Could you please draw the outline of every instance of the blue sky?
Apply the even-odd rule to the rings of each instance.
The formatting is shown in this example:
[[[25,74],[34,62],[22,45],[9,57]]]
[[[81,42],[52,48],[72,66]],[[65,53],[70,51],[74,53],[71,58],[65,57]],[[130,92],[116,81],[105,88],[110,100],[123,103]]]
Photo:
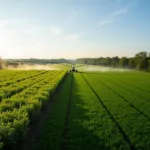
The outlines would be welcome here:
[[[0,56],[3,58],[70,58],[91,57],[124,56],[132,57],[136,53],[140,51],[150,51],[150,0],[0,0]]]

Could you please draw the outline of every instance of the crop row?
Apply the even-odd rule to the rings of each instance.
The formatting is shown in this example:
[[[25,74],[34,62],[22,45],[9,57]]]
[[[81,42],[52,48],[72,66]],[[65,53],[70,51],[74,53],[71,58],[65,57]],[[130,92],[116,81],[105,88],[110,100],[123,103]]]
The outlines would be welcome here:
[[[86,82],[83,77],[79,74],[74,74],[72,79],[72,75],[68,75],[66,82],[62,86],[61,90],[55,98],[50,112],[47,118],[41,131],[41,135],[35,143],[30,148],[33,150],[41,150],[39,149],[45,150],[50,149],[57,150],[64,149],[73,150],[84,149],[89,150],[94,149],[92,150],[103,149],[121,149],[123,150],[130,149],[130,143],[128,143],[113,119],[110,117],[112,117],[105,108],[101,104],[99,100],[90,87]],[[61,109],[61,114],[60,112]]]
[[[109,80],[103,79],[104,82],[109,84],[109,85],[115,92],[120,93],[121,96],[125,99],[133,106],[139,111],[144,114],[145,114],[146,117],[150,119],[150,109],[149,111],[150,103],[150,94],[143,91],[141,90],[140,92],[139,90],[129,86],[125,84],[120,83],[122,82],[117,82],[117,80],[115,80],[115,82],[111,80]]]
[[[31,70],[33,71],[29,71],[23,72],[25,71],[19,72],[13,76],[10,75],[11,77],[4,76],[3,79],[3,81],[0,81],[0,88],[4,86],[8,86],[13,84],[13,86],[19,82],[23,81],[24,80],[28,80],[26,79],[32,78],[36,76],[40,75],[47,72],[48,71],[38,71],[34,70],[36,71]],[[4,75],[3,72],[2,74]],[[14,72],[16,72],[15,70]]]
[[[145,91],[134,87],[128,84],[121,81],[115,80],[114,78],[112,79],[104,78],[104,82],[106,80],[118,86],[122,89],[128,91],[130,93],[131,93],[137,97],[138,97],[142,100],[140,101],[149,101],[150,93],[149,93]]]
[[[88,150],[92,149],[96,150],[97,149],[129,149],[130,145],[124,138],[123,134],[120,132],[120,128],[116,124],[116,123],[112,117],[111,113],[105,108],[103,106],[101,102],[100,103],[101,99],[99,99],[85,78],[79,74],[74,74],[75,78],[73,82],[74,82],[71,104],[71,110],[69,119],[68,132],[68,143],[67,143],[69,150],[77,150],[79,145],[80,149],[84,149]]]
[[[133,99],[132,94],[125,90],[106,80],[105,80],[100,76],[94,75],[88,76],[88,74],[83,74],[98,94],[99,96],[102,100],[104,104],[108,109],[111,113],[115,119],[119,124],[131,142],[131,144],[135,146],[138,149],[149,149],[150,147],[149,136],[150,138],[150,130],[149,125],[150,127],[150,121],[148,117],[135,106],[135,102],[133,105],[132,102],[135,101],[140,101],[140,99]]]
[[[0,70],[0,82],[5,81],[6,78],[9,80],[14,78],[15,77],[20,74],[29,74],[29,72],[25,71],[12,71],[4,70]]]
[[[30,143],[30,148],[33,150],[45,150],[49,149],[58,150],[62,149],[74,150],[83,149],[90,150],[105,149],[115,150],[144,149],[150,149],[150,144],[149,140],[150,134],[150,122],[147,116],[141,107],[137,105],[141,99],[137,99],[138,95],[133,100],[132,93],[127,90],[119,83],[117,79],[112,82],[111,76],[104,76],[100,74],[87,74],[85,73],[79,74],[74,73],[69,75],[58,93],[54,99],[53,104],[48,115],[40,132],[40,136],[34,141]],[[105,78],[110,77],[109,81]],[[126,93],[130,97],[126,97]],[[133,90],[128,88],[126,89]]]
[[[150,75],[146,73],[140,73],[142,72],[138,73],[135,73],[135,74],[131,72],[132,73],[128,74],[124,75],[125,74],[119,75],[121,74],[117,75],[112,75],[111,78],[112,79],[115,81],[120,81],[124,83],[126,83],[132,86],[133,84],[134,88],[139,88],[139,89],[149,93],[150,91],[149,86],[150,88],[150,82],[148,82],[150,77]],[[110,77],[109,73],[107,76],[106,74],[106,77]]]
[[[71,85],[72,75],[69,74],[58,92],[54,97],[54,99],[53,104],[43,125],[40,132],[40,136],[36,141],[35,143],[30,144],[30,149],[35,150],[45,150],[50,149],[55,150],[59,150],[61,146],[63,132],[65,128],[65,119],[67,115],[68,106],[70,90],[71,90]],[[33,148],[32,146],[33,144]]]
[[[51,72],[47,72],[39,76],[36,76],[23,81],[16,84],[15,85],[5,86],[4,87],[0,89],[0,100],[2,100],[6,98],[9,98],[15,94],[16,94],[22,91],[32,85],[38,82],[46,77],[50,75],[54,75],[52,74],[56,72],[57,71],[53,71]]]
[[[142,113],[141,114],[145,115],[145,117],[150,118],[150,109],[149,111],[150,103],[150,93],[149,93],[145,91],[134,87],[120,81],[126,81],[126,78],[124,77],[122,78],[121,76],[119,80],[118,81],[117,76],[111,76],[111,78],[107,75],[102,75],[96,74],[98,75],[94,75],[95,79],[97,79],[101,78],[101,82],[102,80],[105,84],[109,84],[110,88],[113,89],[114,92],[121,97],[133,107],[138,111]],[[135,82],[133,81],[129,83],[133,84]]]
[[[3,149],[14,149],[18,141],[25,137],[26,134],[29,126],[29,123],[35,119],[38,115],[43,105],[45,105],[52,95],[61,81],[64,77],[66,73],[65,71],[56,71],[58,72],[52,75],[52,77],[49,73],[49,77],[45,75],[45,79],[38,80],[39,81],[38,83],[36,79],[36,84],[34,84],[31,88],[30,86],[25,90],[19,94],[17,94],[11,98],[7,99],[6,99],[0,103],[0,107],[3,103],[6,107],[1,108],[0,119],[0,150]]]
[[[48,72],[47,74],[42,76],[37,79],[39,80],[35,79],[34,82],[35,80],[34,84],[30,84],[30,86],[29,86],[21,92],[15,94],[11,97],[6,99],[2,99],[4,100],[0,103],[0,112],[3,112],[8,111],[22,107],[22,105],[29,103],[27,102],[28,98],[32,97],[30,96],[34,96],[38,97],[39,89],[44,87],[45,86],[49,83],[49,84],[53,82],[53,79],[55,82],[55,76],[59,75],[59,72]]]
[[[41,70],[42,71],[32,70],[28,71],[18,70],[0,70],[0,83],[5,82],[7,82],[11,80],[15,80],[16,78],[20,78],[22,76],[27,76],[33,73],[33,74],[36,73],[44,72]]]

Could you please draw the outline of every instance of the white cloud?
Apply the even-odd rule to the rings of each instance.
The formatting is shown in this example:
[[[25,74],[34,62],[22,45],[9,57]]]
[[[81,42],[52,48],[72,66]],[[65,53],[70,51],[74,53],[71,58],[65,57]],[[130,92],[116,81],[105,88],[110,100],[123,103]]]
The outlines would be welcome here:
[[[131,6],[134,6],[132,5],[131,5],[128,7],[117,10],[112,13],[107,17],[105,17],[107,18],[99,22],[100,27],[101,26],[103,26],[113,23],[116,19],[116,17],[118,17],[127,13],[128,13],[129,10]]]
[[[138,4],[138,2],[136,1],[133,2],[132,0],[131,2],[127,7],[121,8],[113,12],[108,16],[99,22],[100,27],[101,26],[103,26],[113,23],[116,19],[116,18],[122,15],[124,15],[128,13],[130,9]],[[125,0],[115,0],[115,2],[120,3],[121,3]]]
[[[112,16],[117,16],[122,15],[127,13],[129,9],[129,7],[127,7],[122,9],[115,11],[117,12],[112,13]]]

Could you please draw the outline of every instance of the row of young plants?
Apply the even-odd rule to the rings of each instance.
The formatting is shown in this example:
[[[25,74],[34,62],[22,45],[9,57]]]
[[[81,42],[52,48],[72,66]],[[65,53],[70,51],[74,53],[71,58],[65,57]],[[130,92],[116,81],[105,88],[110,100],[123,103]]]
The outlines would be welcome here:
[[[120,132],[114,121],[113,121],[111,117],[101,104],[82,76],[79,74],[73,74],[73,80],[72,78],[72,74],[68,75],[68,76],[61,89],[54,99],[53,104],[44,124],[40,132],[41,136],[35,141],[37,142],[30,143],[30,149],[35,150],[45,150],[49,149],[58,150],[62,149],[75,150],[79,150],[84,149],[88,150],[107,149],[117,150],[130,149],[130,145],[126,141]],[[70,106],[68,105],[70,100]]]
[[[61,145],[63,138],[62,139],[63,133],[63,132],[65,129],[65,123],[68,107],[69,97],[71,86],[72,75],[68,73],[67,77],[61,86],[60,90],[57,93],[54,97],[54,102],[53,100],[52,106],[49,112],[48,113],[43,125],[40,131],[40,135],[36,140],[36,142],[32,142],[34,143],[30,144],[30,149],[28,150],[46,150],[50,149],[55,150],[59,150],[61,149]]]
[[[108,111],[104,108],[99,99],[95,94],[89,85],[81,74],[74,74],[75,79],[74,77],[73,85],[70,114],[68,127],[67,142],[67,149],[72,150],[83,150],[81,149],[92,150],[102,149],[104,150],[108,149],[113,150],[125,150],[130,149],[130,145],[129,144],[124,138],[122,134],[114,121]]]
[[[5,103],[6,105],[10,105],[12,107],[9,107],[7,109],[0,112],[0,150],[7,149],[14,149],[19,141],[25,137],[30,123],[32,121],[37,117],[40,112],[42,108],[50,98],[51,96],[54,92],[59,84],[62,80],[66,74],[66,71],[58,71],[52,74],[50,74],[43,79],[36,81],[37,83],[32,86],[27,88],[24,93],[22,91],[20,94],[16,94],[16,95],[9,99],[6,99],[0,103],[0,104]]]
[[[118,80],[118,76],[112,75],[111,78],[109,74],[104,74],[102,75],[94,75],[98,78],[100,77],[104,82],[109,84],[111,89],[112,89],[121,96],[129,103],[138,110],[146,116],[150,118],[150,109],[149,111],[150,103],[149,99],[150,97],[150,93],[149,93],[145,91],[134,87],[129,85],[129,84],[124,83],[121,81],[127,81],[129,80],[125,78],[127,77],[122,75]],[[132,84],[135,82],[133,81],[129,82]]]
[[[43,79],[48,76],[51,75],[57,71],[50,71],[52,72],[47,72],[38,76],[35,76],[31,78],[29,78],[23,81],[13,85],[13,84],[8,86],[2,87],[0,90],[0,100],[2,101],[4,99],[9,98],[14,95],[22,91],[32,85],[38,82],[42,79]]]
[[[149,125],[150,127],[150,121],[136,106],[131,103],[131,99],[133,101],[140,101],[140,99],[133,99],[132,94],[129,94],[128,91],[123,90],[121,87],[116,86],[116,85],[111,83],[97,75],[92,75],[88,76],[88,74],[83,75],[85,76],[90,83],[101,98],[104,104],[108,109],[114,117],[121,127],[123,131],[126,135],[130,143],[137,149],[150,149],[150,143],[149,139],[150,135],[150,130]]]
[[[20,74],[20,73],[24,73],[22,72],[24,71],[17,70],[19,71],[9,70],[10,71],[6,70],[0,70],[0,83],[1,81],[5,81],[5,79],[6,77],[9,81],[9,79],[13,79],[13,77],[14,77]],[[23,72],[26,73],[28,74],[29,72],[26,71]]]
[[[18,82],[20,82],[24,80],[28,80],[26,79],[32,78],[36,76],[44,73],[48,71],[41,71],[43,70],[39,71],[35,70],[27,71],[18,72],[14,70],[15,71],[10,71],[15,73],[13,74],[15,75],[11,76],[11,73],[8,77],[4,75],[6,74],[2,72],[0,72],[3,76],[4,74],[3,81],[0,81],[0,89],[5,86],[10,86],[8,85],[12,86],[12,83],[14,87]],[[9,75],[9,71],[7,71],[8,73]]]
[[[133,82],[134,81],[129,82],[131,83],[129,84],[125,82],[126,80],[127,79],[123,79],[117,80],[117,76],[116,78],[112,77],[111,79],[107,77],[105,79],[109,80],[108,81],[113,83],[117,85],[118,86],[119,86],[125,90],[140,98],[142,102],[143,101],[149,101],[150,93],[150,92],[143,90],[137,87],[135,87],[131,85]]]
[[[149,124],[147,118],[144,116],[134,108],[126,101],[114,92],[115,87],[111,87],[109,82],[105,81],[99,73],[98,77],[94,75],[83,74],[87,82],[84,79],[80,74],[73,74],[73,82],[71,88],[71,75],[69,75],[66,81],[63,85],[60,92],[56,96],[51,109],[42,129],[41,130],[41,135],[35,143],[29,148],[34,149],[41,149],[45,150],[50,149],[56,150],[63,149],[73,150],[84,149],[89,150],[106,149],[118,150],[129,149],[149,149],[149,143],[148,139],[149,135]],[[97,95],[95,95],[90,87],[87,83],[88,82],[95,91],[96,91]],[[69,102],[69,98],[71,102],[70,109],[68,104]],[[66,121],[67,117],[65,116],[69,116],[68,121]],[[99,95],[100,99],[96,96]],[[71,97],[70,95],[71,90]]]
[[[2,101],[0,104],[0,112],[3,112],[13,110],[14,108],[16,109],[22,107],[22,105],[24,105],[28,103],[27,99],[34,95],[37,96],[39,92],[38,91],[40,88],[45,86],[49,83],[51,83],[54,79],[55,81],[54,77],[58,75],[60,73],[56,71],[54,73],[54,71],[52,72],[48,72],[47,74],[43,75],[42,74],[39,78],[38,76],[38,81],[35,77],[34,84],[31,85],[27,87],[27,88],[20,92],[13,95],[12,97],[4,99]]]
[[[127,75],[122,75],[112,76],[112,78],[116,78],[117,76],[117,80],[121,81],[121,82],[129,84],[129,85],[135,87],[133,88],[137,88],[148,93],[150,93],[150,88],[149,90],[150,84],[150,82],[148,82],[150,77],[150,74],[148,73],[141,72],[134,74],[133,75],[131,71],[131,73]]]
[[[12,83],[9,81],[14,81],[12,80],[16,81],[19,77],[19,79],[22,78],[23,75],[25,77],[33,73],[38,73],[38,71],[36,70],[24,71],[26,70],[0,70],[0,83],[4,82],[6,85]],[[39,72],[44,72],[42,70]]]
[[[103,81],[106,83],[108,83],[110,87],[113,87],[114,91],[118,93],[120,93],[120,95],[124,97],[126,101],[127,100],[133,107],[145,115],[145,116],[150,119],[150,93],[148,93],[144,91],[134,88],[126,84],[122,84],[124,83],[117,81],[119,80],[114,80],[114,78],[110,80],[110,79],[108,80],[103,78]]]

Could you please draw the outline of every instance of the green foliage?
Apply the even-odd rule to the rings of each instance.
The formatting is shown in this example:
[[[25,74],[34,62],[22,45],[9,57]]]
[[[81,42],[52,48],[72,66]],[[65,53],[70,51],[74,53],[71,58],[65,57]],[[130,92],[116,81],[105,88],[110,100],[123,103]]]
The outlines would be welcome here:
[[[104,150],[108,149],[113,150],[123,150],[132,149],[130,145],[134,145],[135,149],[150,149],[150,143],[149,139],[150,135],[150,125],[149,116],[150,112],[149,108],[150,104],[149,97],[150,99],[150,81],[149,83],[150,74],[143,72],[130,72],[94,73],[79,73],[69,74],[61,88],[54,96],[53,104],[41,130],[39,131],[41,136],[38,138],[32,146],[36,150],[40,149],[45,150],[49,149],[58,150],[62,148],[62,144],[66,149],[73,150],[81,149],[92,150],[102,149]],[[27,72],[30,74],[23,73],[29,77],[25,78],[22,72],[19,72],[20,76],[8,71],[7,73],[2,71],[0,76],[5,78],[0,78],[1,82],[0,91],[5,94],[4,89],[11,92],[14,87],[23,87],[23,89],[15,92],[7,96],[7,98],[1,94],[2,100],[0,104],[0,150],[8,149],[15,149],[18,142],[26,136],[28,128],[30,127],[30,122],[32,122],[38,117],[41,110],[46,106],[48,101],[51,100],[51,96],[57,91],[58,86],[66,74],[66,71],[54,71],[38,72]],[[17,75],[13,83],[10,78],[9,73]],[[24,86],[24,84],[28,84],[28,86]]]
[[[68,94],[69,96],[71,85],[70,87],[71,79],[71,75],[68,75],[67,80],[66,78],[65,82],[60,90],[54,97],[54,99],[55,99],[52,107],[51,110],[50,114],[48,114],[48,117],[43,127],[40,132],[41,134],[41,136],[34,146],[34,149],[37,150],[41,150],[39,149],[45,150],[49,149],[58,150],[60,149],[61,142],[63,131],[63,130],[65,127],[65,119],[68,107],[69,98]]]
[[[131,145],[134,145],[135,149],[150,149],[149,142],[150,131],[149,112],[149,108],[150,104],[149,102],[150,92],[149,88],[150,84],[149,82],[150,75],[143,72],[126,72],[118,73],[120,72],[106,73],[83,73],[83,78],[80,73],[73,73],[73,82],[71,82],[71,75],[68,76],[62,87],[55,97],[53,103],[51,110],[46,119],[44,125],[41,130],[41,135],[37,141],[33,145],[33,150],[38,150],[42,149],[45,150],[49,149],[58,150],[63,148],[70,150],[76,150],[80,149],[93,150],[101,149],[106,150],[125,150],[132,149]],[[93,92],[90,87],[92,87],[97,94],[97,96]],[[101,97],[99,100],[96,96]],[[91,85],[89,86],[87,83],[88,82]],[[70,102],[70,108],[69,105],[69,100]],[[88,81],[86,82],[84,78]]]
[[[28,114],[26,112],[22,112],[17,110],[13,110],[15,111],[2,113],[0,115],[0,131],[1,139],[5,148],[8,149],[15,148],[16,144],[16,142],[22,138],[26,135],[27,127],[29,123]]]
[[[129,68],[131,68],[132,69],[136,67],[136,64],[134,58],[130,58],[129,61]]]
[[[147,70],[148,66],[148,59],[146,58],[141,58],[139,61],[139,69],[143,70]]]
[[[124,67],[128,67],[128,58],[124,57],[123,57],[119,60],[119,65],[120,63],[121,67],[126,68]]]
[[[15,149],[18,142],[26,136],[27,131],[30,122],[35,120],[38,116],[40,112],[42,107],[47,104],[47,103],[50,99],[52,94],[56,89],[60,82],[64,77],[66,73],[66,71],[1,71],[0,77],[2,77],[0,83],[0,101],[1,99],[0,108],[0,150],[7,149]],[[14,76],[16,78],[11,78]],[[12,75],[11,77],[9,76]]]
[[[149,70],[149,64],[148,62],[150,58],[148,55],[148,53],[144,51],[143,51],[141,52],[140,52],[136,54],[135,53],[135,57],[131,58],[124,57],[120,58],[118,56],[110,58],[111,57],[102,58],[104,57],[96,58],[83,58],[77,59],[78,64],[79,63],[91,65],[99,65],[103,66],[116,67],[129,68],[134,69],[145,70],[145,71]]]
[[[28,59],[7,59],[7,64],[10,65],[17,66],[21,63],[22,64],[51,64],[64,63],[68,63],[68,60],[62,58],[58,59],[41,59],[32,58]]]
[[[149,149],[150,147],[147,145],[150,143],[149,140],[150,131],[149,126],[150,125],[149,118],[149,96],[150,98],[149,89],[150,83],[148,82],[150,75],[148,74],[143,73],[129,72],[130,73],[124,72],[126,73],[116,73],[118,74],[113,73],[93,74],[90,75],[86,74],[84,75],[96,92],[101,99],[103,103],[121,127],[124,132],[133,145],[138,149]]]
[[[150,73],[150,58],[149,56],[148,65],[148,70]]]

